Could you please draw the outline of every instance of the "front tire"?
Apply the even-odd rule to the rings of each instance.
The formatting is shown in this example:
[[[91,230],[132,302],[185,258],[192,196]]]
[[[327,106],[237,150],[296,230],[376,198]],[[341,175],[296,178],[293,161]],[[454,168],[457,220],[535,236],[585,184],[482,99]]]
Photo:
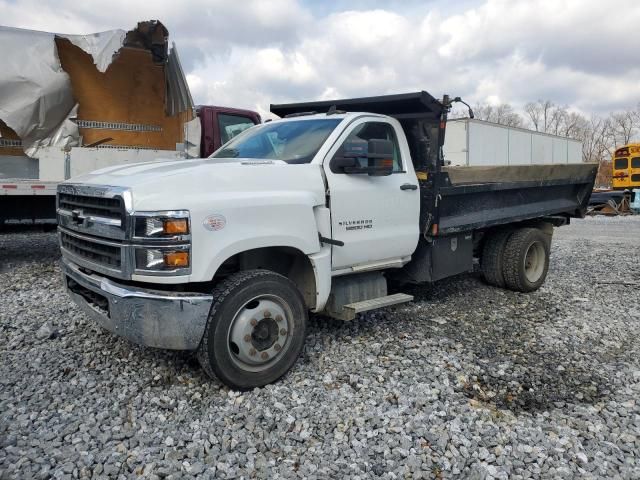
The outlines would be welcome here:
[[[308,313],[302,296],[297,287],[288,278],[268,270],[250,270],[233,274],[222,281],[213,291],[213,301],[204,335],[197,352],[198,360],[207,374],[218,378],[229,387],[239,390],[247,390],[269,384],[280,378],[294,365],[304,346]]]
[[[549,265],[550,237],[537,228],[523,228],[514,232],[509,238],[505,246],[503,261],[503,273],[506,287],[514,291],[529,292],[537,290],[545,281]]]

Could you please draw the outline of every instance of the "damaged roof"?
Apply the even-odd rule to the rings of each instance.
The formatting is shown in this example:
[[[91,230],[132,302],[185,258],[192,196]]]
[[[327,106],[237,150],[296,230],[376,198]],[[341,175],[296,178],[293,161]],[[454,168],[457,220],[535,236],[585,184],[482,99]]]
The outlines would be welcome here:
[[[25,153],[33,157],[40,146],[58,146],[63,147],[77,145],[79,137],[78,127],[70,119],[74,117],[77,107],[68,73],[62,68],[56,40],[65,39],[91,56],[97,70],[105,73],[123,47],[150,50],[154,62],[164,67],[166,88],[165,103],[166,114],[170,116],[193,108],[193,101],[174,45],[169,50],[168,41],[168,31],[160,21],[140,21],[136,27],[128,31],[119,29],[85,35],[74,35],[27,30],[0,26],[0,43],[3,53],[3,67],[0,71],[0,119],[21,138]]]

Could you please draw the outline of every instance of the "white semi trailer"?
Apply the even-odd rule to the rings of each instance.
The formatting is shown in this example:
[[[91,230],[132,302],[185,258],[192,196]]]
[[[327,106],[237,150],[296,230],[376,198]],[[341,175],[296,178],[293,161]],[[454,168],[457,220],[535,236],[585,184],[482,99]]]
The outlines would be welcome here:
[[[582,145],[580,141],[565,137],[473,119],[465,118],[448,121],[446,137],[443,150],[446,163],[452,166],[493,166],[579,163],[582,161]]]

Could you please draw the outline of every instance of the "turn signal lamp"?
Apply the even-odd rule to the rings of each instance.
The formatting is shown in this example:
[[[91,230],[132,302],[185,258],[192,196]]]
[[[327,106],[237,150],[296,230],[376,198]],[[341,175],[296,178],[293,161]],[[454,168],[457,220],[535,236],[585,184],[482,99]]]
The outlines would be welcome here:
[[[167,267],[189,267],[189,253],[184,251],[176,251],[174,252],[168,252],[164,254],[164,262]]]
[[[165,219],[163,222],[163,233],[169,235],[184,234],[188,234],[188,224],[187,219],[181,218],[179,219]]]
[[[150,248],[141,247],[136,249],[136,269],[139,273],[150,272],[157,272],[170,271],[183,268],[188,268],[190,264],[189,250]]]
[[[189,215],[187,211],[180,211],[176,214],[168,215],[158,211],[158,215],[151,214],[138,215],[134,217],[135,227],[135,237],[142,238],[163,238],[189,234]]]

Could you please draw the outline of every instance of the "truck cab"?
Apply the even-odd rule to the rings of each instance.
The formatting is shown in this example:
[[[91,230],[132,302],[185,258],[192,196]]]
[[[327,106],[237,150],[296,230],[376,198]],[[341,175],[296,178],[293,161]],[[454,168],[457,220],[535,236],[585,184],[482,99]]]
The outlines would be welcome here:
[[[547,274],[552,227],[567,223],[570,217],[583,215],[595,176],[595,165],[536,166],[483,168],[445,168],[442,153],[449,99],[437,100],[425,92],[410,94],[272,106],[272,112],[284,118],[244,130],[207,158],[106,168],[59,185],[57,205],[64,283],[73,300],[103,327],[136,343],[153,347],[196,351],[204,370],[235,389],[249,389],[276,381],[292,367],[303,348],[308,312],[319,312],[348,322],[361,312],[410,301],[411,295],[388,292],[388,282],[421,284],[472,270],[475,258],[480,260],[487,283],[525,292],[539,288]]]
[[[200,120],[201,129],[200,156],[204,158],[209,156],[229,140],[243,131],[257,124],[261,123],[261,116],[256,112],[248,110],[227,107],[203,105],[199,105],[196,109],[197,115]]]

